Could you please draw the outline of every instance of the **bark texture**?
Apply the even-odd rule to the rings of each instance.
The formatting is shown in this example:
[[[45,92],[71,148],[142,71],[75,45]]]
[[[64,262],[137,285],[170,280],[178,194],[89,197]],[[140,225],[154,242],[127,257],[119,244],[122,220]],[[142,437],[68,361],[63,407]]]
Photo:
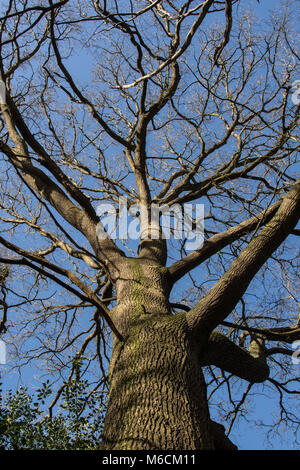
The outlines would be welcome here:
[[[130,324],[130,334],[124,342],[115,344],[113,355],[114,359],[111,369],[111,376],[109,406],[106,418],[103,445],[104,449],[165,449],[169,450],[196,449],[213,449],[213,444],[209,426],[209,414],[207,404],[205,385],[195,346],[191,343],[186,321],[185,314],[178,314],[175,319],[169,315],[158,316],[152,315],[148,318],[138,318]]]
[[[214,332],[207,344],[200,344],[190,330],[185,311],[172,316],[169,305],[169,271],[146,259],[124,259],[116,281],[118,303],[115,309],[111,311],[112,320],[123,337],[123,342],[115,337],[110,366],[110,389],[108,409],[106,416],[102,445],[104,449],[137,450],[141,449],[156,450],[188,450],[221,448],[228,449],[235,448],[218,425],[210,420],[202,365],[214,364],[227,370],[239,374],[247,380],[258,381],[265,380],[268,375],[268,369],[259,351],[253,347],[253,355],[235,345],[222,335]]]

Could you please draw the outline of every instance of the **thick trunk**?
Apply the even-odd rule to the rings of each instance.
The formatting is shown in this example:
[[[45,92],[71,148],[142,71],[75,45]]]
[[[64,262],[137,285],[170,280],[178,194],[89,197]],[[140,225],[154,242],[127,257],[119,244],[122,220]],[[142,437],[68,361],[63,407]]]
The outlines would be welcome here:
[[[146,258],[141,259],[125,259],[120,263],[118,275],[114,280],[116,287],[118,301],[117,305],[111,312],[111,318],[122,337],[121,341],[115,336],[110,366],[110,388],[108,408],[105,421],[102,445],[102,449],[140,450],[187,450],[231,449],[235,447],[225,435],[221,426],[210,421],[206,392],[206,387],[201,366],[212,364],[252,382],[266,381],[269,371],[266,362],[262,340],[252,340],[249,353],[218,333],[214,332],[205,343],[201,344],[206,335],[196,335],[190,329],[186,313],[171,314],[168,300],[170,284],[169,271]]]
[[[130,325],[130,333],[124,342],[116,342],[114,348],[111,369],[109,404],[105,424],[103,440],[103,449],[137,449],[168,450],[211,449],[213,445],[210,433],[208,411],[205,385],[196,349],[190,340],[184,313],[174,317],[170,315],[158,316],[149,315],[148,318],[137,319]]]
[[[147,449],[158,450],[209,449],[213,448],[205,384],[197,353],[198,347],[192,341],[188,328],[185,314],[172,315],[169,310],[167,270],[144,260],[131,260],[125,262],[119,274],[119,278],[116,283],[118,299],[118,305],[112,313],[113,320],[125,341],[115,339],[110,368],[110,389],[108,410],[106,416],[102,447],[106,449]]]

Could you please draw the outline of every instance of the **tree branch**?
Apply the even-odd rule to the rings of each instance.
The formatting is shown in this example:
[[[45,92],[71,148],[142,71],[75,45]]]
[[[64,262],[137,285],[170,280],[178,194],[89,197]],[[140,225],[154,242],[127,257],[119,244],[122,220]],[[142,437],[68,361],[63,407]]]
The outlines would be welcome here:
[[[95,294],[92,289],[87,286],[71,271],[60,267],[50,262],[44,258],[34,253],[31,253],[9,242],[0,236],[0,242],[7,248],[24,257],[20,259],[6,259],[0,258],[0,262],[8,264],[24,264],[39,272],[62,286],[66,289],[70,291],[82,300],[87,301],[95,305],[112,330],[121,341],[122,337],[113,323],[109,315],[109,311],[106,306]],[[54,272],[67,278],[81,290],[84,294],[78,291],[55,276],[42,268],[40,268],[28,260],[33,261]]]
[[[29,145],[39,158],[39,162],[47,169],[66,190],[74,200],[80,204],[82,208],[84,208],[93,220],[97,220],[96,213],[88,198],[79,190],[63,172],[46,151],[44,147],[37,141],[30,131],[19,111],[9,94],[7,92],[7,105],[14,122],[19,131],[26,142]]]
[[[97,234],[97,219],[91,219],[90,215],[84,210],[76,206],[67,196],[62,189],[41,170],[32,164],[28,151],[26,143],[16,130],[14,122],[7,105],[2,104],[1,109],[3,113],[9,134],[16,146],[13,150],[5,142],[0,142],[0,150],[5,153],[14,167],[21,172],[25,182],[33,191],[38,193],[42,198],[47,200],[64,219],[83,234],[87,238],[94,249],[101,262],[107,267],[115,258],[121,256],[121,252],[112,240],[108,237],[99,241]]]
[[[220,45],[215,49],[214,58],[214,63],[218,65],[218,60],[223,50],[228,43],[230,38],[230,34],[232,26],[232,2],[231,0],[227,0],[225,1],[226,5],[225,7],[226,23],[226,27],[224,33],[224,38]]]
[[[269,368],[266,362],[266,351],[260,339],[253,337],[250,344],[249,351],[237,345],[232,341],[221,333],[214,331],[210,336],[207,344],[201,357],[201,366],[214,365],[225,371],[226,371],[252,383],[257,383],[265,381],[269,375]]]
[[[156,75],[164,69],[173,62],[175,62],[185,51],[189,46],[196,32],[203,21],[207,14],[209,9],[213,2],[213,0],[207,0],[203,2],[202,8],[200,13],[188,32],[186,36],[185,40],[180,49],[175,52],[159,66],[153,71],[145,75],[140,77],[133,82],[129,84],[116,87],[116,88],[127,89],[135,86],[142,81],[149,79]]]
[[[300,340],[300,329],[298,325],[294,326],[274,328],[257,328],[239,325],[227,321],[223,321],[220,323],[224,326],[245,331],[251,332],[258,335],[263,337],[267,340],[272,341],[280,341],[288,343],[291,343],[297,340]]]
[[[287,193],[274,217],[266,225],[256,237],[252,239],[248,246],[239,255],[225,274],[221,278],[187,315],[188,324],[192,330],[207,337],[232,311],[245,292],[253,278],[262,266],[272,254],[281,244],[290,233],[297,223],[300,216],[300,178],[292,189]]]
[[[110,137],[122,145],[126,148],[133,149],[132,144],[118,134],[112,129],[110,127],[105,120],[103,120],[97,111],[94,106],[82,93],[78,88],[73,79],[71,75],[63,63],[57,44],[54,31],[54,13],[52,10],[51,14],[51,18],[50,29],[52,46],[56,57],[57,63],[63,74],[66,80],[70,86],[72,90],[79,99],[81,103],[86,105],[94,119],[97,121]]]
[[[191,270],[195,268],[222,249],[242,236],[256,229],[260,226],[268,222],[271,218],[275,214],[281,203],[281,200],[272,205],[269,209],[263,211],[258,215],[244,221],[228,230],[217,234],[206,240],[201,248],[192,252],[180,260],[172,264],[169,268],[170,276],[172,284],[176,282]]]

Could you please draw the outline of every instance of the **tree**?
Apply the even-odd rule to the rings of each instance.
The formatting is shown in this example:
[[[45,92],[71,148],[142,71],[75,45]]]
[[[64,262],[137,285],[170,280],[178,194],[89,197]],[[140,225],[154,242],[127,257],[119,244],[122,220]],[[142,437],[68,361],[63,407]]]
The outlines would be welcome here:
[[[43,410],[47,397],[52,394],[48,379],[34,396],[28,392],[26,388],[20,386],[14,394],[10,389],[0,406],[0,449],[11,450],[35,450],[39,449],[46,450],[98,450],[103,422],[104,407],[103,402],[104,395],[100,392],[89,398],[87,394],[87,381],[80,378],[80,369],[81,363],[80,358],[76,357],[74,365],[75,371],[75,377],[66,384],[63,391],[63,400],[60,412],[54,417],[44,414]]]
[[[32,6],[27,0],[14,0],[1,7],[1,77],[3,82],[1,142],[2,164],[1,194],[2,250],[0,262],[10,271],[3,276],[3,320],[0,327],[18,356],[18,367],[35,359],[60,386],[50,406],[50,414],[75,371],[71,354],[88,355],[92,391],[109,383],[109,398],[102,439],[103,449],[202,449],[237,448],[227,437],[256,383],[266,383],[281,394],[277,426],[288,423],[295,431],[299,422],[283,395],[295,396],[297,379],[291,366],[292,349],[287,346],[300,338],[297,304],[297,243],[300,202],[300,180],[296,178],[298,109],[295,36],[292,19],[293,4],[282,5],[280,13],[261,23],[244,10],[243,1],[170,2],[165,0],[110,2],[41,1]],[[224,384],[232,410],[219,408],[229,421],[227,432],[212,416],[214,394]],[[124,223],[124,213],[130,222],[129,236],[140,230],[137,242],[120,230],[116,236],[109,222]],[[203,203],[205,208],[204,242],[191,243],[201,223],[196,209]],[[185,232],[178,230],[178,214],[185,214]],[[166,223],[165,210],[173,212],[170,231]],[[247,383],[239,402],[232,395]]]

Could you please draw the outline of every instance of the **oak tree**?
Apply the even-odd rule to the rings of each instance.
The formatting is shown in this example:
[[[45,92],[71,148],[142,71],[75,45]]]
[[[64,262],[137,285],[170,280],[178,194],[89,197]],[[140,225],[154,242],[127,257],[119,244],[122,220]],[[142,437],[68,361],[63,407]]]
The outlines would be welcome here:
[[[177,1],[159,0],[120,1],[8,0],[1,3],[0,47],[1,101],[1,278],[2,306],[1,332],[16,355],[17,368],[32,362],[43,369],[59,387],[50,406],[51,414],[68,381],[74,377],[73,355],[87,356],[86,371],[91,379],[91,392],[108,385],[108,404],[101,444],[102,449],[236,449],[228,435],[258,383],[263,383],[280,396],[276,425],[289,424],[296,430],[299,422],[284,396],[296,396],[297,377],[292,366],[293,343],[300,338],[297,293],[297,247],[300,210],[300,181],[297,175],[297,123],[299,112],[296,77],[297,55],[293,25],[293,2],[263,20],[246,10],[247,2],[232,0]],[[214,417],[214,399],[218,390],[223,390],[224,403],[218,403],[221,418],[228,423],[227,431]],[[191,239],[202,224],[196,209],[204,205],[204,241]],[[176,229],[179,215],[185,213],[185,231]],[[132,231],[120,230],[125,213]],[[169,228],[164,212],[166,207],[172,214]],[[232,396],[243,388],[239,400]],[[117,225],[112,230],[109,219]]]

